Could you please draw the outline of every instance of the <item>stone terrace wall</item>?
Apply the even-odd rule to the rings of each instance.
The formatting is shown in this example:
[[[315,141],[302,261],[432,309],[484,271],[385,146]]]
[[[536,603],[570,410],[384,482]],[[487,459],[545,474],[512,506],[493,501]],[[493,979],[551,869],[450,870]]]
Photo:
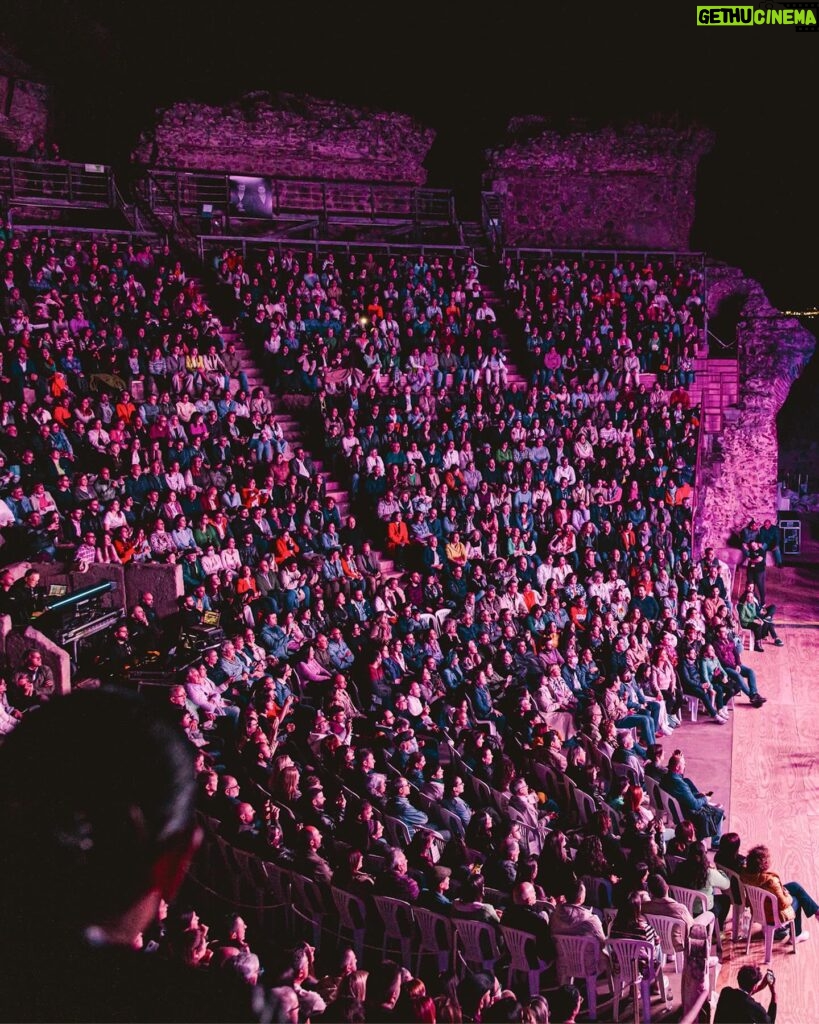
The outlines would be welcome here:
[[[695,185],[698,162],[713,146],[714,134],[693,125],[683,130],[639,125],[562,133],[548,129],[542,118],[514,118],[508,126],[509,144],[488,153],[484,186],[502,196],[505,244],[557,247],[687,249],[695,210]]]
[[[253,93],[228,106],[218,107],[195,103],[179,103],[158,113],[156,123],[143,134],[133,155],[136,161],[150,166],[265,174],[277,177],[400,183],[423,186],[427,174],[422,165],[436,134],[405,114],[354,109],[336,102],[283,94]]]
[[[36,139],[47,136],[49,123],[49,100],[47,87],[31,78],[32,72],[23,63],[0,46],[0,139],[7,143],[9,149],[23,154]]]
[[[740,373],[739,412],[734,422],[728,422],[720,438],[721,458],[705,468],[698,500],[698,532],[702,544],[722,548],[750,518],[775,520],[778,470],[777,414],[782,407],[793,383],[801,374],[814,353],[817,339],[794,318],[784,317],[770,305],[760,285],[735,268],[721,266],[708,269],[707,299],[709,315],[715,315],[723,302],[737,296],[744,300],[737,329]]]

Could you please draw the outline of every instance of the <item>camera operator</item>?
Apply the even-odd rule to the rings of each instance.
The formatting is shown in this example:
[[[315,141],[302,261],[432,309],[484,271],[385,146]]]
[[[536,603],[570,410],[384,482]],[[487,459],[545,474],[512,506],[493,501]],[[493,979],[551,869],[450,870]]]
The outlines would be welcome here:
[[[774,973],[770,969],[764,974],[757,965],[745,965],[739,969],[737,977],[737,988],[725,987],[720,994],[714,1019],[714,1024],[772,1024],[776,1020],[777,1008]],[[770,999],[767,1011],[753,996],[767,988],[770,988]]]

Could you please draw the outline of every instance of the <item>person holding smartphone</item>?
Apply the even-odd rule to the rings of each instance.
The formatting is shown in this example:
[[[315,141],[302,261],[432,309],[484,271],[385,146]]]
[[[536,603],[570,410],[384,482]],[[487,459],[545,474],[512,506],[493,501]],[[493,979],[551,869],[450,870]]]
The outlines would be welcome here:
[[[745,965],[739,969],[737,977],[737,987],[726,987],[721,991],[717,1005],[713,1024],[768,1024],[772,1024],[776,1020],[777,1008],[774,971],[769,970],[764,974],[758,965]],[[767,988],[771,991],[767,1010],[753,997]]]

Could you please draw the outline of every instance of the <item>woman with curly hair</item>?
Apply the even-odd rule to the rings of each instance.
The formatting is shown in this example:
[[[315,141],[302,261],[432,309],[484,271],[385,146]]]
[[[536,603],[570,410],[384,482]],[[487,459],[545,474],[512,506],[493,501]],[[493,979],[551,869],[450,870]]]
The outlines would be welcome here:
[[[751,849],[747,856],[745,870],[741,872],[741,879],[744,884],[761,888],[773,894],[777,900],[780,917],[785,923],[795,919],[796,942],[804,941],[810,936],[802,927],[803,914],[809,917],[815,916],[819,907],[816,902],[799,883],[794,882],[782,883],[779,875],[772,871],[770,851],[767,846],[760,845]]]

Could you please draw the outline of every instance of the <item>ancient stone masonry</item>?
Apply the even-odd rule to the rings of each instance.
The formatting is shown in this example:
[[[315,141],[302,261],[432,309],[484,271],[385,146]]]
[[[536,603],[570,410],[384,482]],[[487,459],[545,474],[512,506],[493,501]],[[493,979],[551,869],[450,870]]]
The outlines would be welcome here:
[[[734,268],[719,266],[708,268],[707,297],[709,315],[716,315],[721,304],[740,297],[743,301],[737,331],[740,378],[738,413],[726,426],[719,440],[720,455],[705,468],[698,500],[697,529],[702,543],[722,547],[752,517],[758,519],[775,518],[778,471],[778,444],[776,418],[795,380],[799,377],[814,353],[816,338],[795,319],[783,316],[771,306],[760,285]]]
[[[133,158],[149,166],[265,174],[276,177],[403,183],[422,186],[427,179],[423,164],[436,133],[405,114],[356,109],[336,102],[283,94],[253,93],[223,108],[196,103],[178,103],[158,113],[156,123],[142,135]]]
[[[622,128],[561,132],[550,130],[541,118],[531,117],[510,120],[507,145],[488,153],[483,187],[502,196],[505,244],[597,249],[614,247],[687,250],[695,208],[695,186],[698,161],[713,147],[714,135],[696,126],[680,129],[632,124]]]
[[[0,47],[0,139],[8,143],[8,148],[19,153],[25,153],[36,139],[46,137],[49,121],[48,90],[46,86],[35,80],[33,72],[13,56]]]

